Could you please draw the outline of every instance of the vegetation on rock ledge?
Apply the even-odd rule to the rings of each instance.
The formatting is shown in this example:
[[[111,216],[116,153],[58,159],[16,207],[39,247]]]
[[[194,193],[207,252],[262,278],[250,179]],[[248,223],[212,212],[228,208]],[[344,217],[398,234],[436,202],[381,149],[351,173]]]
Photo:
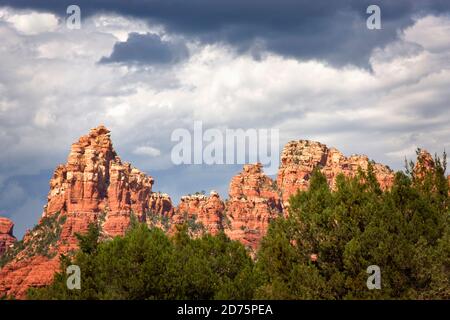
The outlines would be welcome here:
[[[62,215],[58,212],[53,215],[42,218],[39,224],[36,225],[29,233],[29,238],[26,242],[23,240],[16,242],[13,247],[4,254],[0,259],[0,267],[2,267],[15,258],[19,253],[24,252],[23,257],[31,257],[37,255],[39,255],[51,258],[56,255],[56,251],[53,250],[60,236],[62,230],[62,226],[66,220],[66,216]]]

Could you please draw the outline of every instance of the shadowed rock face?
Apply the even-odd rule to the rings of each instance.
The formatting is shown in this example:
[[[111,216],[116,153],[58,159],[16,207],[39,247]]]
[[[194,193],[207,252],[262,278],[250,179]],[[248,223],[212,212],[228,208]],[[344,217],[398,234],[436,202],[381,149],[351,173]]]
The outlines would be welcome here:
[[[16,239],[13,235],[13,229],[14,225],[12,221],[6,218],[2,217],[0,217],[0,257],[5,253],[16,240]]]
[[[7,294],[24,299],[28,287],[39,287],[49,284],[59,267],[58,255],[70,253],[78,247],[75,233],[85,233],[90,223],[97,223],[101,228],[101,235],[103,239],[124,235],[130,225],[133,216],[150,227],[160,227],[172,236],[178,224],[184,223],[193,228],[191,235],[196,236],[206,233],[216,234],[223,230],[231,239],[241,241],[253,254],[266,233],[271,220],[287,213],[288,198],[299,190],[307,190],[312,171],[317,167],[324,173],[331,187],[335,188],[336,176],[341,173],[347,176],[354,176],[360,168],[366,171],[370,162],[366,156],[345,156],[337,150],[316,142],[303,140],[290,142],[283,149],[280,166],[276,182],[264,174],[260,164],[245,165],[242,171],[232,178],[229,189],[229,198],[224,202],[214,190],[209,196],[198,194],[182,197],[178,206],[174,206],[169,195],[152,191],[154,179],[120,159],[113,148],[108,129],[99,125],[72,145],[66,164],[57,167],[51,179],[47,205],[39,222],[33,230],[27,231],[22,242],[16,242],[12,234],[12,221],[0,217],[0,256],[9,257],[8,262],[0,269],[0,296]],[[376,177],[383,189],[389,188],[393,183],[394,173],[384,165],[372,163]],[[424,151],[420,161],[428,170],[434,162],[430,155]]]
[[[415,176],[419,178],[419,179],[424,177],[427,173],[434,170],[435,162],[435,160],[429,152],[423,149],[420,149],[417,156],[417,161],[416,161],[413,169],[414,173]],[[448,174],[447,179],[449,190],[448,192],[450,196],[450,175],[449,176]]]
[[[164,193],[155,192],[150,195],[149,204],[149,210],[155,214],[159,215],[160,216],[165,216],[172,217],[174,211],[174,207],[171,199],[169,195]]]

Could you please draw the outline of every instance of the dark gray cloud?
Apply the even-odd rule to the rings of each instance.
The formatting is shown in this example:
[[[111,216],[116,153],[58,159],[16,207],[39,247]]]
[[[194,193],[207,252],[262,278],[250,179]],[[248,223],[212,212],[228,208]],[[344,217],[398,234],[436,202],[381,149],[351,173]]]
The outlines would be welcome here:
[[[411,24],[415,16],[430,13],[448,13],[450,9],[450,2],[446,0],[417,1],[413,0],[380,1],[366,0],[317,1],[293,0],[222,0],[218,1],[202,0],[144,0],[132,3],[118,0],[80,0],[76,2],[81,8],[83,17],[102,12],[111,12],[145,19],[152,23],[162,24],[170,32],[194,38],[206,43],[221,42],[233,45],[240,51],[248,51],[256,55],[267,51],[298,58],[323,60],[339,65],[348,63],[367,66],[367,60],[373,48],[384,45],[396,37],[398,30]],[[17,8],[30,8],[50,11],[63,17],[66,7],[73,1],[0,0],[0,5],[6,5]],[[366,8],[371,4],[378,4],[382,11],[383,30],[372,31],[366,28]],[[119,48],[120,53],[129,52],[124,45]],[[135,42],[135,46],[146,45]]]
[[[21,239],[26,230],[31,228],[38,220],[43,210],[46,200],[47,193],[49,189],[49,181],[52,172],[49,170],[45,170],[35,175],[21,175],[9,178],[4,183],[0,185],[0,216],[4,216],[12,219],[15,224],[14,231],[14,235]]]
[[[127,40],[124,42],[117,42],[114,46],[112,53],[109,57],[103,57],[100,61],[100,63],[112,63],[116,62],[123,63],[150,64],[166,64],[179,62],[188,56],[188,51],[186,46],[182,43],[177,42],[163,41],[158,35],[148,33],[146,34],[130,33]]]

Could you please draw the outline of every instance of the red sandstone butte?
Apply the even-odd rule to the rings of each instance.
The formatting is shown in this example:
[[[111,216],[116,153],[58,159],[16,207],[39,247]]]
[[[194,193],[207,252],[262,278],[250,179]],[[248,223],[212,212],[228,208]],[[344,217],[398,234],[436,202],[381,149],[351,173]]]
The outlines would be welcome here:
[[[58,270],[58,255],[76,249],[78,244],[75,234],[86,232],[91,222],[100,222],[102,230],[102,235],[106,238],[124,234],[129,227],[132,213],[139,219],[143,220],[151,202],[153,179],[119,158],[113,148],[110,136],[110,131],[103,126],[96,127],[72,145],[66,164],[57,167],[50,181],[50,189],[47,202],[40,223],[45,219],[57,217],[61,224],[60,236],[56,243],[47,248],[51,258],[33,253],[34,242],[39,242],[40,231],[30,231],[25,235],[24,240],[25,249],[3,267],[0,274],[0,296],[5,294],[12,295],[18,298],[23,298],[28,287],[38,287],[48,284],[52,279],[53,274]],[[45,232],[56,232],[57,228],[52,229]],[[32,253],[31,257],[24,252]]]
[[[358,167],[366,171],[370,162],[367,156],[357,155],[353,155],[349,157],[344,156],[340,151],[334,148],[329,148],[325,145],[318,142],[305,140],[290,141],[284,148],[281,157],[281,164],[278,172],[277,181],[277,185],[282,194],[283,205],[287,208],[289,198],[299,190],[306,190],[309,186],[309,181],[313,170],[318,166],[323,174],[324,173],[331,188],[335,189],[335,178],[341,173],[352,178],[358,171]],[[390,188],[394,180],[394,172],[386,166],[378,163],[373,163],[374,173],[383,190]]]
[[[153,178],[146,175],[126,162],[122,162],[112,147],[109,130],[102,125],[91,130],[88,135],[82,136],[79,141],[73,144],[66,164],[57,168],[50,182],[50,191],[48,195],[48,204],[44,210],[43,217],[60,212],[68,215],[65,233],[71,235],[79,231],[77,225],[84,231],[91,221],[96,220],[100,217],[105,220],[102,226],[105,233],[110,236],[123,235],[129,225],[131,212],[141,219],[149,204],[149,199],[152,192]],[[86,224],[79,220],[80,214],[82,220],[86,220]]]
[[[7,218],[1,217],[0,218],[0,257],[16,242],[16,238],[13,235],[13,229],[14,225],[12,221]]]

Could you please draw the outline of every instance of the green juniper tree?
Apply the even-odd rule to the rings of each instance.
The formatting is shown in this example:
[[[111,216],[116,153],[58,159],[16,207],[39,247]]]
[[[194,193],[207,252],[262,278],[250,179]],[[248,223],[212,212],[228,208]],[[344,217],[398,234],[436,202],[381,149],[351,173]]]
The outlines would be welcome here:
[[[360,171],[355,178],[337,177],[335,192],[331,191],[324,175],[317,170],[312,174],[309,191],[299,192],[290,199],[289,218],[279,219],[272,223],[259,251],[257,264],[265,283],[258,289],[257,298],[314,299],[411,299],[450,298],[450,265],[449,206],[448,185],[445,175],[445,153],[443,162],[437,156],[432,167],[423,175],[416,174],[412,168],[405,173],[396,173],[394,184],[390,191],[382,192],[371,167],[365,172]],[[381,290],[370,290],[366,287],[367,269],[371,264],[381,267]],[[312,261],[311,255],[317,255],[317,261]]]
[[[137,223],[133,226],[124,237],[117,237],[109,241],[98,243],[98,228],[92,224],[87,235],[79,236],[80,249],[72,259],[62,257],[61,270],[65,270],[70,263],[79,266],[81,271],[81,290],[69,290],[66,285],[67,276],[64,272],[58,273],[50,286],[38,289],[30,289],[28,297],[32,299],[218,299],[251,299],[257,284],[253,262],[241,243],[231,240],[222,233],[216,236],[208,235],[194,239],[188,236],[187,225],[179,228],[178,233],[171,239],[159,228],[149,228],[144,224]]]

